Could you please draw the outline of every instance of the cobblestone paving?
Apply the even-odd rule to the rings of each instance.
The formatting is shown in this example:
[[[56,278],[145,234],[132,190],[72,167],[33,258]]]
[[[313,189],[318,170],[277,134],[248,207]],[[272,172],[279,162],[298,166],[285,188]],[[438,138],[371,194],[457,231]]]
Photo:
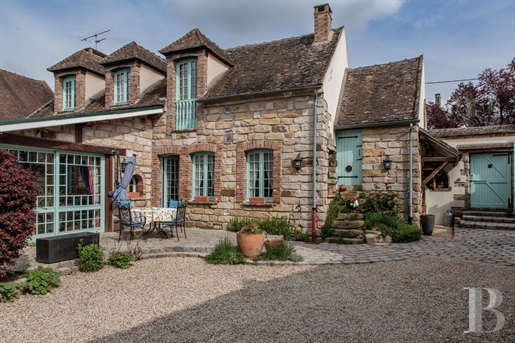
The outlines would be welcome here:
[[[297,253],[303,257],[304,261],[295,264],[309,264],[313,265],[330,264],[353,264],[394,261],[427,256],[438,256],[454,259],[469,260],[515,266],[515,231],[476,229],[464,229],[456,228],[454,238],[444,238],[424,235],[420,241],[402,244],[350,245],[329,243],[313,244],[301,242],[295,242]],[[211,251],[220,240],[227,238],[236,243],[235,233],[226,231],[205,230],[194,228],[188,230],[188,239],[182,237],[178,242],[176,238],[166,239],[152,238],[138,243],[144,253],[143,258],[154,258],[174,256],[204,256]],[[39,265],[53,268],[65,275],[76,268],[74,260],[51,264],[40,264],[35,261],[36,252],[34,247],[27,247],[14,269],[21,270],[27,267],[35,267]],[[127,247],[126,243],[116,244],[118,237],[117,233],[107,233],[101,235],[100,243],[108,252],[114,249],[119,249],[123,250]],[[274,264],[294,264],[294,262],[274,262]],[[257,264],[265,264],[270,263],[261,261]],[[248,263],[255,263],[249,259]]]
[[[301,243],[297,243],[297,252],[305,259],[304,263],[311,264],[345,264],[366,263],[401,260],[426,256],[436,256],[501,264],[515,266],[515,231],[464,229],[456,228],[454,239],[425,236],[418,242],[400,244],[378,245],[347,245],[323,243],[316,245]]]

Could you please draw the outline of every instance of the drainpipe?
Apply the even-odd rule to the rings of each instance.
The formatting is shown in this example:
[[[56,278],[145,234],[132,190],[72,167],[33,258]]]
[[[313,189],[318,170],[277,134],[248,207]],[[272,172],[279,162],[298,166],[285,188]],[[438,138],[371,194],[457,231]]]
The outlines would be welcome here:
[[[408,206],[409,210],[409,215],[408,220],[409,224],[412,224],[413,220],[412,206],[413,190],[413,170],[412,149],[412,139],[413,123],[410,123],[409,136],[409,202]]]
[[[312,187],[313,191],[312,200],[312,242],[316,244],[316,233],[317,223],[316,219],[317,213],[317,202],[316,204],[317,196],[316,174],[317,164],[317,158],[316,160],[317,150],[316,146],[317,142],[316,138],[317,136],[317,90],[315,87],[314,92],[314,104],[313,127],[313,161],[312,166],[313,170],[312,183],[313,181]]]

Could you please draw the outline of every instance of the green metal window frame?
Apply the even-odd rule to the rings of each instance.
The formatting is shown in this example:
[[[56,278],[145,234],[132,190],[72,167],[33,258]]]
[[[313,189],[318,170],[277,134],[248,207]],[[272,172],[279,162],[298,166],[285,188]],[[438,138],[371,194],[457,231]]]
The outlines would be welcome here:
[[[246,176],[247,182],[247,201],[252,197],[265,197],[267,202],[273,202],[273,150],[267,149],[259,149],[257,150],[253,150],[247,153],[247,157],[246,162],[247,166],[246,170],[247,174]]]
[[[67,76],[69,77],[65,77],[62,81],[63,89],[63,110],[71,110],[75,109],[76,103],[76,77],[74,76]]]
[[[77,152],[8,145],[0,145],[0,149],[5,149],[16,154],[18,158],[18,162],[22,168],[31,170],[38,184],[38,191],[36,209],[36,218],[34,239],[71,233],[87,231],[94,232],[98,231],[105,232],[105,183],[105,156],[100,154],[84,153]]]
[[[163,202],[162,206],[167,207],[170,200],[179,200],[179,155],[170,155],[162,157],[163,187],[163,197],[162,195]]]
[[[126,103],[130,101],[130,68],[125,68],[114,72],[113,76],[114,86],[114,103],[119,104]]]
[[[208,152],[203,152],[192,155],[193,164],[192,181],[193,196],[209,196],[211,201],[214,200],[214,153]]]
[[[197,105],[196,101],[197,97],[197,59],[187,59],[176,63],[176,130],[195,129],[197,125],[196,115],[197,113]]]

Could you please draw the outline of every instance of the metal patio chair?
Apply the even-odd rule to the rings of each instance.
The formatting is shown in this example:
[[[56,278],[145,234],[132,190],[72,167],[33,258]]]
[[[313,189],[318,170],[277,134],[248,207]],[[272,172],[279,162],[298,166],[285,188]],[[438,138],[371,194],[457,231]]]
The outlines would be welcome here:
[[[130,202],[123,204],[120,202],[119,206],[120,226],[120,232],[118,241],[119,243],[122,235],[123,228],[125,227],[129,228],[130,232],[130,242],[134,236],[134,228],[141,227],[144,231],[144,227],[146,223],[146,218],[142,217],[142,221],[138,220],[138,221],[133,220],[131,212],[131,206]]]
[[[177,206],[177,210],[176,215],[174,220],[166,222],[161,222],[162,227],[163,226],[169,226],[170,228],[170,232],[171,236],[173,234],[172,229],[173,231],[173,227],[175,227],[178,241],[180,240],[179,238],[178,231],[178,227],[181,227],[181,231],[184,232],[185,237],[187,240],[185,225],[185,219],[186,209],[187,203],[182,203]]]

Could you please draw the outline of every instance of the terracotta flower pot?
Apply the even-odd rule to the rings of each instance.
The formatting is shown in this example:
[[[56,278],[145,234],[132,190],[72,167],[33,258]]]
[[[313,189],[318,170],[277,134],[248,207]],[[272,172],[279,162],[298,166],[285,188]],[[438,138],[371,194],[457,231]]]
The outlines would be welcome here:
[[[209,202],[210,198],[209,196],[195,196],[194,199],[195,202]]]
[[[249,202],[252,204],[266,204],[266,198],[262,197],[251,197],[250,199],[249,197]]]
[[[237,245],[239,249],[246,258],[252,258],[256,257],[260,255],[263,249],[264,245],[265,235],[264,233],[256,234],[242,234],[238,232],[236,235]]]

